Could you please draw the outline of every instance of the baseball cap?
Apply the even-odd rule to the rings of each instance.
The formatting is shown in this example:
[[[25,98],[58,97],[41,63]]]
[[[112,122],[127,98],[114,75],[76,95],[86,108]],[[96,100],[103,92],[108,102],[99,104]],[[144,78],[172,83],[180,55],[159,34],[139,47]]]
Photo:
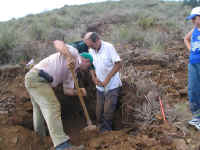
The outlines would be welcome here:
[[[89,53],[85,52],[84,52],[79,55],[86,59],[89,59],[91,64],[93,64],[93,58]]]
[[[186,20],[190,20],[196,17],[196,16],[200,16],[200,7],[196,7],[192,9],[190,16],[187,17]]]

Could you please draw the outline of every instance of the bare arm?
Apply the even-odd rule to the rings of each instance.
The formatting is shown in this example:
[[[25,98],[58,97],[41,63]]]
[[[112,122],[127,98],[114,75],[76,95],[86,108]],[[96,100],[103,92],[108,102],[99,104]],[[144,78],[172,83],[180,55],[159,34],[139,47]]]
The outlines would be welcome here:
[[[75,89],[67,88],[62,89],[64,90],[64,94],[70,96],[77,96],[78,94],[77,90]],[[87,95],[87,93],[85,89],[86,88],[80,88],[81,92],[82,95],[85,96]]]
[[[67,58],[72,56],[64,42],[59,40],[55,40],[54,42],[54,46],[58,52],[59,52],[65,56],[67,57]]]
[[[90,71],[90,73],[92,77],[93,80],[96,76],[95,72],[92,68]]]
[[[104,88],[109,82],[112,77],[118,72],[120,71],[118,70],[120,70],[122,66],[121,62],[116,62],[113,68],[109,74],[107,76],[103,83]]]
[[[72,68],[74,68],[75,64],[75,60],[71,53],[70,52],[68,48],[63,41],[55,40],[54,42],[54,46],[58,52],[59,52],[63,55],[65,56],[68,61],[67,60],[67,65]]]
[[[90,73],[92,77],[92,81],[93,81],[95,85],[102,86],[103,86],[102,83],[97,77],[94,69],[90,70]]]
[[[190,51],[191,47],[191,46],[190,42],[193,31],[193,29],[188,33],[187,33],[184,39],[184,42],[188,50]]]

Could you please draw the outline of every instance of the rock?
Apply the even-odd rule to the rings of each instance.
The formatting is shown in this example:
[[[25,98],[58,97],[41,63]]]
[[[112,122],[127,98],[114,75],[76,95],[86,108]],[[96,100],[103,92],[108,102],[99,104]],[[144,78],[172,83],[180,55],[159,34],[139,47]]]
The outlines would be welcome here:
[[[173,142],[173,138],[169,136],[164,136],[160,137],[160,143],[164,145],[171,145]]]
[[[14,137],[10,139],[10,142],[13,144],[17,144],[18,140],[18,137]]]
[[[132,61],[137,64],[141,64],[150,65],[157,64],[161,66],[166,66],[171,62],[174,60],[174,56],[169,54],[164,53],[154,52],[148,49],[136,49],[134,52],[133,56],[134,58]]]
[[[20,65],[4,65],[0,67],[0,72],[3,72],[13,70],[17,70],[21,68]]]
[[[23,68],[19,65],[4,65],[0,67],[0,76],[3,76],[1,75],[8,77],[15,77],[17,73],[21,71]]]
[[[4,110],[2,110],[1,109],[0,114],[8,114],[8,111]]]
[[[100,139],[95,139],[97,140],[92,140],[94,141],[90,142],[89,147],[97,149],[101,148],[102,142],[104,142]]]
[[[50,143],[44,143],[44,142],[43,138],[42,138],[32,131],[21,126],[1,126],[0,124],[0,138],[4,139],[2,140],[4,141],[0,141],[0,150],[46,150],[50,148],[52,144]],[[15,131],[19,130],[18,131],[18,132]]]
[[[187,146],[185,141],[182,139],[175,139],[174,142],[174,144],[176,148],[176,150],[189,150],[188,146]]]
[[[192,139],[187,139],[187,143],[191,143],[192,141]]]

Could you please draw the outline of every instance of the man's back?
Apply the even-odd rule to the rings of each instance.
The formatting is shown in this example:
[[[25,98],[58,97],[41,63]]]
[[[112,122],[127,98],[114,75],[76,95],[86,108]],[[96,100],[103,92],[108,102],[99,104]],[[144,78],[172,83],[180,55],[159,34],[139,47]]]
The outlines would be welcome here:
[[[68,79],[69,75],[71,75],[71,73],[69,69],[67,67],[67,62],[66,58],[60,53],[58,52],[49,56],[41,61],[36,65],[33,67],[37,69],[43,70],[51,76],[53,77],[53,82],[51,83],[52,87],[56,87],[59,84],[63,82]],[[79,59],[80,59],[79,56],[78,51],[74,48],[70,46],[68,46],[69,49],[71,53],[74,57],[76,61],[76,68],[78,67]]]

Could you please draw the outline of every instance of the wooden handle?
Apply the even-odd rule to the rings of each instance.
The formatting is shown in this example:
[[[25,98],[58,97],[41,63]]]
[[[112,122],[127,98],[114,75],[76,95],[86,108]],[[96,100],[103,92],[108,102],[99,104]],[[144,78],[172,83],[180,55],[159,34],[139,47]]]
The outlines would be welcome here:
[[[92,125],[92,123],[90,119],[90,117],[85,104],[81,91],[79,86],[78,81],[75,74],[74,69],[70,67],[70,68],[74,82],[75,82],[75,86],[77,90],[77,93],[79,97],[81,104],[83,108],[83,109],[87,122],[88,125]]]

